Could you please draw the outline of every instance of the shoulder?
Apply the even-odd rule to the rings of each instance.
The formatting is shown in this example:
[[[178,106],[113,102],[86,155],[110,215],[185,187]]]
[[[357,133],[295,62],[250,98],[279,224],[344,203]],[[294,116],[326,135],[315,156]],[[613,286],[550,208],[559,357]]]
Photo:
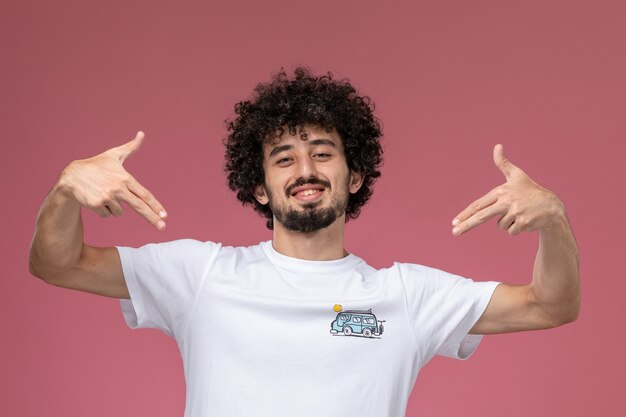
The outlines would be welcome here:
[[[419,264],[395,262],[390,269],[399,275],[403,278],[416,279],[416,278],[427,279],[435,279],[461,277],[459,276],[435,267],[431,267]]]
[[[205,242],[192,239],[180,239],[171,241],[161,242],[149,243],[139,247],[134,247],[118,246],[117,248],[122,257],[151,257],[159,259],[166,259],[170,257],[177,259],[193,258],[208,253],[219,251],[221,244],[208,241]]]
[[[170,241],[162,242],[149,243],[139,247],[117,246],[117,248],[123,258],[152,258],[156,261],[179,261],[184,262],[195,259],[199,260],[201,259],[205,260],[213,258],[218,258],[226,260],[231,259],[239,261],[244,260],[252,261],[264,257],[264,251],[263,246],[265,242],[256,245],[248,246],[227,246],[221,243],[212,241],[202,241],[194,239],[185,238]]]
[[[439,290],[463,285],[473,283],[474,281],[459,275],[437,268],[418,264],[406,263],[394,263],[392,268],[402,281],[405,287],[412,290],[419,288],[428,291]]]
[[[200,250],[213,249],[221,247],[221,243],[214,242],[210,241],[202,241],[188,238],[179,239],[170,241],[154,243],[149,243],[141,247],[149,247],[154,249],[163,250]]]
[[[201,241],[193,239],[179,239],[177,240],[146,244],[140,247],[130,247],[118,246],[117,248],[123,265],[133,266],[135,268],[147,268],[156,269],[172,267],[175,268],[189,268],[194,269],[209,262],[216,257],[220,250],[221,244],[209,241]]]

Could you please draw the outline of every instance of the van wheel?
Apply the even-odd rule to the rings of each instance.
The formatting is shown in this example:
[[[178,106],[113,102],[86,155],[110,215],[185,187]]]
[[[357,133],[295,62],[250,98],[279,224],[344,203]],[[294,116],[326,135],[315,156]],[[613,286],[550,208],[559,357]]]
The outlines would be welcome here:
[[[347,326],[345,328],[344,326],[343,332],[346,336],[350,336],[353,332],[351,328],[352,327]]]
[[[365,329],[364,329],[362,333],[364,334],[362,335],[366,337],[370,337],[372,336],[372,332],[371,329],[367,328]]]

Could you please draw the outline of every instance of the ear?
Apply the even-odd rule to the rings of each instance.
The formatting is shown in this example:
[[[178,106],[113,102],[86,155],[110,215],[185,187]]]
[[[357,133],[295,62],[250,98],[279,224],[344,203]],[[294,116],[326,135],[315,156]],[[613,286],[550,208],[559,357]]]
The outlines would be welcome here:
[[[364,179],[364,175],[361,173],[355,171],[351,171],[349,188],[350,186],[350,193],[354,194],[355,193],[360,189],[363,183]]]
[[[258,185],[255,189],[254,194],[255,198],[260,204],[264,205],[268,203],[269,199],[266,193],[265,189],[263,185]]]

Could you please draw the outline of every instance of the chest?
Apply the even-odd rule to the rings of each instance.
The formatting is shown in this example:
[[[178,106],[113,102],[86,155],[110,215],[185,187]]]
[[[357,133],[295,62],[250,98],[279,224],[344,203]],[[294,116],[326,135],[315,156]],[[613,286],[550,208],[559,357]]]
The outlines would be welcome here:
[[[185,346],[190,359],[202,357],[210,362],[212,368],[227,368],[228,372],[252,378],[264,378],[270,375],[275,379],[289,379],[293,372],[304,373],[314,380],[323,380],[331,376],[341,379],[343,374],[357,370],[378,377],[386,373],[395,374],[413,361],[414,351],[408,320],[401,294],[389,287],[382,287],[369,293],[364,291],[353,297],[341,291],[336,294],[331,291],[325,296],[288,298],[281,294],[258,293],[220,283],[208,283],[199,297],[189,324]]]

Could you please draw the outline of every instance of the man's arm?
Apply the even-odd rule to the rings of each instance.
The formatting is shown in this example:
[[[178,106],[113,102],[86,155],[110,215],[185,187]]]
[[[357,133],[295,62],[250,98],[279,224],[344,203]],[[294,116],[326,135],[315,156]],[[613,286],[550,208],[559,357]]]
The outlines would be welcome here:
[[[577,246],[562,202],[554,193],[540,186],[527,176],[525,172],[504,158],[502,146],[498,144],[494,149],[494,162],[506,177],[507,182],[473,203],[457,216],[453,222],[453,234],[460,235],[496,216],[501,216],[497,226],[514,236],[525,231],[539,231],[539,246],[534,265],[532,283],[524,285],[514,285],[500,284],[494,292],[490,302],[482,316],[469,332],[475,334],[502,333],[555,327],[576,320],[580,305],[580,287]]]
[[[123,215],[122,202],[126,203],[160,230],[164,229],[166,213],[161,204],[122,167],[123,161],[140,147],[145,135],[141,131],[133,140],[89,159],[74,161],[67,166],[44,201],[39,212],[29,258],[29,268],[32,274],[53,285],[118,298],[130,298],[116,248],[95,248],[83,243],[83,228],[80,210],[82,205],[103,217]]]

